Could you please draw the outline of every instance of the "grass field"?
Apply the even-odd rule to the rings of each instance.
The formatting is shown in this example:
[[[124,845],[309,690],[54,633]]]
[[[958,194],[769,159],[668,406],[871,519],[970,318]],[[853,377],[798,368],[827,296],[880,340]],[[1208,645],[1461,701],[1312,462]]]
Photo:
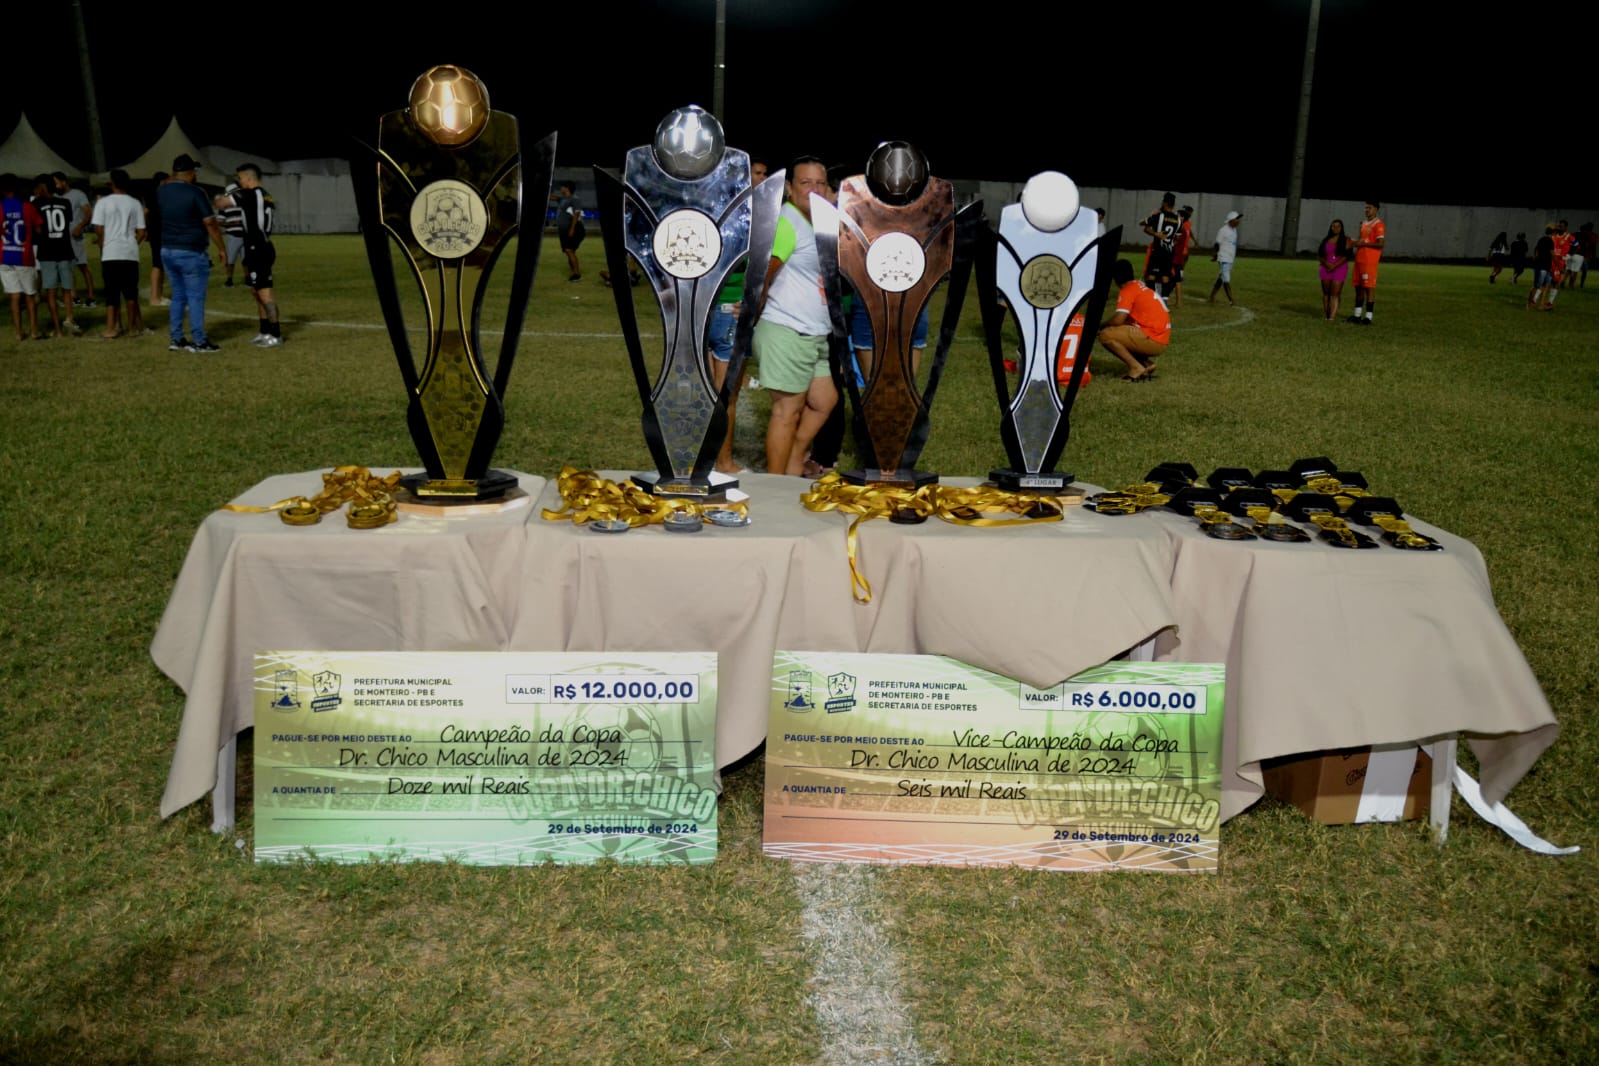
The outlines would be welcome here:
[[[18,344],[0,331],[3,742],[0,759],[0,1062],[660,1062],[1573,1063],[1599,1061],[1599,885],[1595,879],[1599,745],[1599,495],[1583,478],[1599,464],[1599,290],[1562,293],[1554,314],[1525,313],[1524,290],[1486,284],[1486,269],[1385,263],[1374,328],[1322,322],[1313,263],[1245,258],[1234,270],[1241,311],[1188,300],[1157,382],[1128,388],[1100,352],[1063,462],[1087,481],[1121,486],[1163,459],[1260,468],[1322,453],[1483,550],[1501,610],[1562,721],[1563,735],[1508,800],[1538,832],[1585,852],[1559,860],[1524,852],[1457,803],[1448,847],[1435,849],[1423,824],[1327,828],[1269,800],[1225,825],[1220,876],[1072,875],[999,870],[794,868],[760,856],[760,761],[726,775],[719,860],[709,867],[480,869],[445,865],[253,866],[248,799],[235,835],[212,836],[204,803],[161,822],[156,812],[184,699],[146,652],[193,532],[209,511],[269,474],[343,464],[414,465],[400,386],[356,237],[287,237],[279,240],[278,289],[289,344],[260,352],[247,289],[211,288],[214,357],[167,353],[164,337]],[[608,469],[647,466],[630,374],[592,240],[582,283],[569,283],[553,243],[545,249],[496,463],[551,476],[565,463]],[[951,356],[924,465],[950,474],[980,474],[1003,457],[974,300]],[[745,401],[738,456],[758,460],[765,397]],[[1326,683],[1359,687],[1359,664],[1341,664]],[[849,922],[851,941],[829,941],[817,928]],[[1191,289],[1202,295],[1213,275],[1198,262]]]

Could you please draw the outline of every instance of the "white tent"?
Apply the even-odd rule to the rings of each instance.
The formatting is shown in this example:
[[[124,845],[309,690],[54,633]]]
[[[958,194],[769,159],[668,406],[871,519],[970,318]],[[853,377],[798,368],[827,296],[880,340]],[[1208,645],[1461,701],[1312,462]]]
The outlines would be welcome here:
[[[62,172],[71,177],[83,175],[83,171],[74,166],[50,148],[35,131],[23,113],[14,131],[0,148],[0,172],[11,173],[30,180],[36,175]]]
[[[247,162],[253,162],[265,173],[276,173],[279,169],[279,164],[267,158],[222,145],[208,145],[195,155],[198,159],[202,159],[218,170],[228,175],[231,182],[238,166]]]
[[[206,185],[224,186],[233,179],[231,175],[209,165],[193,142],[183,131],[174,117],[161,137],[134,161],[117,165],[135,180],[149,179],[156,171],[171,172],[174,158],[185,153],[198,160],[197,180]],[[105,180],[105,175],[96,175],[97,180]]]

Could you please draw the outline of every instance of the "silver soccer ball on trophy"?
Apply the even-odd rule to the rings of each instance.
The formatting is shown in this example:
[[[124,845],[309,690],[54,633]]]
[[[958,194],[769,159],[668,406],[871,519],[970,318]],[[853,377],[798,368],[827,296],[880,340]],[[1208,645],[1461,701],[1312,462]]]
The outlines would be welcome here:
[[[1077,185],[1066,175],[1057,171],[1045,171],[1033,176],[1024,186],[1020,200],[1024,217],[1031,226],[1039,231],[1052,233],[1062,230],[1074,220],[1080,208],[1080,195]]]
[[[723,129],[716,116],[695,105],[689,105],[672,111],[658,124],[652,148],[657,162],[667,174],[684,181],[698,180],[713,171],[722,158],[726,142]]]
[[[926,156],[918,149],[905,141],[888,141],[880,144],[868,159],[865,172],[868,187],[874,196],[885,203],[896,205],[908,204],[917,199],[926,187],[929,175],[929,168]]]

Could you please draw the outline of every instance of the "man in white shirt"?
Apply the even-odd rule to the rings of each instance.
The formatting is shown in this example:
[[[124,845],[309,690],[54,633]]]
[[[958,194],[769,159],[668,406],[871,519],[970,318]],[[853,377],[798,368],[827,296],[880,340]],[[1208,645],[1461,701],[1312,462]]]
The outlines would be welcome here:
[[[1237,257],[1238,243],[1238,235],[1237,231],[1243,216],[1240,212],[1233,211],[1228,213],[1225,223],[1217,233],[1215,250],[1211,258],[1218,263],[1219,272],[1209,296],[1209,302],[1214,303],[1218,291],[1225,291],[1229,305],[1236,305],[1230,284],[1232,266]]]
[[[127,192],[130,182],[126,171],[118,169],[110,172],[112,192],[98,200],[93,208],[92,223],[100,240],[102,263],[102,291],[107,309],[106,329],[101,335],[103,339],[114,339],[121,334],[120,305],[125,301],[128,311],[128,333],[136,336],[145,332],[139,304],[139,244],[146,236],[143,205]]]

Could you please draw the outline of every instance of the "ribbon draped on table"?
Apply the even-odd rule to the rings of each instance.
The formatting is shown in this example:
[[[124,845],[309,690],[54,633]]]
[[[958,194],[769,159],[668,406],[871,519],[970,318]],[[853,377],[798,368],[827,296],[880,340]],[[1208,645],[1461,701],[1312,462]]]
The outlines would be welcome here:
[[[858,528],[862,521],[885,517],[904,523],[918,523],[931,516],[961,526],[1010,526],[1063,520],[1062,504],[1052,498],[1006,491],[989,486],[955,488],[934,483],[915,488],[878,484],[855,485],[834,472],[813,483],[811,490],[801,495],[801,502],[807,509],[818,512],[836,510],[856,516],[847,533],[847,552],[854,598],[860,603],[871,603],[872,589],[858,567]],[[987,517],[995,513],[1017,515],[1013,518]]]
[[[219,509],[239,513],[263,513],[278,512],[281,520],[288,525],[309,525],[318,523],[323,515],[337,510],[347,503],[351,505],[347,520],[351,528],[376,528],[394,521],[396,517],[396,506],[393,495],[400,485],[401,473],[397,470],[382,478],[373,475],[366,466],[342,465],[322,474],[324,490],[313,497],[297,496],[286,498],[266,507],[229,503]]]
[[[631,483],[621,484],[602,477],[593,471],[580,471],[568,466],[561,471],[557,483],[563,505],[559,510],[543,509],[542,518],[551,521],[571,520],[576,526],[593,521],[624,521],[632,528],[663,523],[674,513],[692,514],[704,518],[709,511],[730,511],[747,518],[747,501],[694,502],[690,500],[665,498],[651,494]]]

